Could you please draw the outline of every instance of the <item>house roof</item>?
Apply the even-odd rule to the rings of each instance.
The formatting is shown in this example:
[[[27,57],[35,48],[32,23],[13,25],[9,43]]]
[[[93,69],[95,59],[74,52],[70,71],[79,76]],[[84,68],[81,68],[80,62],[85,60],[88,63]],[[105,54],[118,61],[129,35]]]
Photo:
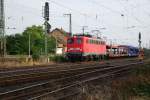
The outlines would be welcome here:
[[[62,29],[57,28],[55,29],[51,32],[48,34],[54,37],[57,41],[59,44],[63,44],[65,47],[67,43],[67,38],[68,38],[70,34]]]

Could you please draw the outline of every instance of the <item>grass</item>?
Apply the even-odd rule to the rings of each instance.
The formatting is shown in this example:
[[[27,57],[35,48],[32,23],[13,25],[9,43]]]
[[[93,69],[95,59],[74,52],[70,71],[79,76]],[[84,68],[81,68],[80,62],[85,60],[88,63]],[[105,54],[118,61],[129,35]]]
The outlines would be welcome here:
[[[150,49],[144,49],[144,52],[145,58],[150,58]]]
[[[122,96],[123,100],[150,100],[150,61],[149,63],[138,67],[135,70],[134,68],[130,75],[126,78],[113,81],[112,87]],[[136,99],[132,99],[134,98],[136,97]]]
[[[140,66],[142,67],[138,68],[134,71],[133,72],[134,76],[138,76],[136,77],[140,79],[137,79],[137,83],[133,86],[132,85],[131,89],[134,94],[135,95],[139,96],[148,97],[150,98],[150,63],[144,66]]]

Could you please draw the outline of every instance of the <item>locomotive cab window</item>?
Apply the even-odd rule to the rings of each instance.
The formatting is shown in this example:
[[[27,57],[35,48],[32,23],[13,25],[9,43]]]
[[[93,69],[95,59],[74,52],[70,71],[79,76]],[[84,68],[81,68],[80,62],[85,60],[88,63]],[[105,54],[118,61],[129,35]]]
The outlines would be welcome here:
[[[80,44],[82,43],[82,39],[81,38],[77,38],[77,43]]]
[[[74,42],[74,40],[72,39],[68,39],[67,42],[69,44],[73,44]]]

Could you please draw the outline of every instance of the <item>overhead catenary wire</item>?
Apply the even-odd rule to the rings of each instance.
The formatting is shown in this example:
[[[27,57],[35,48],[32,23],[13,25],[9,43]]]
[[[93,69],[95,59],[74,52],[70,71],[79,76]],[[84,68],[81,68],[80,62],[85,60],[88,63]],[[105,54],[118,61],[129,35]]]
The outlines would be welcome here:
[[[53,0],[46,0],[49,1],[55,4],[74,12],[78,13],[79,14],[84,16],[88,16],[89,17],[90,15],[89,14],[83,13],[75,9],[70,8],[71,7],[66,6],[58,2],[57,2]],[[99,2],[93,1],[92,0],[87,0],[99,6],[99,7],[102,7],[114,13],[116,13],[116,14],[122,14],[122,12],[115,10],[99,3]],[[136,21],[138,21],[139,23],[143,23],[138,18],[134,17]],[[34,9],[34,10],[40,10],[35,8],[36,8],[30,7],[31,9]],[[33,11],[30,10],[29,12],[31,12],[32,14],[35,14],[35,12],[33,13]],[[29,8],[27,6],[21,5],[22,6],[26,8]],[[36,13],[37,14],[39,15],[38,13]],[[18,3],[17,4],[18,4]],[[93,16],[92,16],[93,17]],[[93,19],[93,18],[92,19]]]
[[[90,15],[86,13],[83,13],[77,10],[73,9],[67,6],[64,5],[53,0],[47,0],[47,1],[50,1],[50,2],[59,6],[69,10],[73,12],[77,13],[85,17],[85,16],[95,21],[95,18],[93,17],[93,15]],[[33,15],[37,15],[38,14],[39,15],[39,13],[35,13],[35,11],[27,10],[27,9],[24,10],[27,12],[29,11],[29,13],[32,13]],[[21,6],[23,6],[24,8],[29,8],[28,7],[21,4]],[[119,12],[113,10],[113,12],[117,13],[122,14]],[[110,9],[107,7],[104,6],[105,8]],[[39,10],[39,9],[35,9],[33,8],[34,10]],[[17,3],[19,6],[20,4]],[[32,9],[32,7],[30,7]],[[97,21],[99,21],[98,19]],[[56,17],[55,18],[56,19]],[[33,13],[34,12],[34,13]],[[53,15],[54,16],[54,15]]]
[[[17,9],[19,9],[16,11],[23,12],[21,11],[32,14],[33,15],[38,17],[39,16],[43,17],[42,16],[42,9],[38,9],[30,6],[26,6],[26,5],[15,2],[8,3],[7,1],[6,5],[11,5],[12,6]],[[10,9],[9,6],[6,8],[9,9]],[[14,6],[11,4],[15,4],[15,6]],[[39,12],[40,10],[40,14]],[[16,7],[16,5],[17,5],[17,6]]]
[[[77,13],[81,15],[84,15],[85,17],[86,13],[83,13],[77,10],[71,8],[60,3],[53,0],[46,0],[49,1],[52,3],[64,8]]]
[[[71,7],[68,7],[70,6],[62,3],[60,2],[62,1],[58,2],[54,0],[46,0],[49,1],[54,4],[57,5],[62,8],[70,10],[70,12],[72,12],[76,14],[78,14],[87,18],[89,19],[87,20],[91,19],[90,20],[99,22],[99,16],[97,12],[98,20],[95,20],[95,16],[88,14],[90,13],[85,13],[80,10],[75,9]],[[100,3],[95,0],[94,1],[96,3],[92,3],[93,1],[91,0],[87,0],[90,1],[92,4],[97,5],[97,7],[103,8],[111,12],[112,13],[120,15],[129,16],[129,14],[132,18],[133,19],[137,22],[141,24],[142,24],[144,23],[140,20],[142,19],[136,18],[135,18],[132,16],[131,16],[129,12],[124,13],[124,12],[117,10],[113,8],[109,7],[106,5]],[[32,7],[31,6],[32,11],[26,10],[26,12],[30,12],[28,13],[35,15],[39,15],[39,13],[36,13],[40,10]],[[58,17],[62,18],[60,17],[62,16],[56,16],[54,15],[56,14],[52,14],[52,16],[55,20],[59,18]],[[110,31],[111,28],[107,25],[107,29],[109,29]],[[79,24],[77,21],[76,24],[78,23],[78,26],[80,26],[81,26],[81,22],[80,25]],[[145,26],[138,26],[143,28]],[[28,8],[28,6],[25,6],[25,8]],[[105,23],[105,25],[108,24],[109,23]],[[147,28],[146,25],[145,28]],[[138,25],[133,25],[136,26]],[[35,13],[32,13],[33,12]],[[54,16],[56,17],[53,17]]]
[[[134,14],[129,12],[129,11],[126,9],[126,7],[122,4],[122,2],[119,0],[118,3],[121,4],[126,14],[126,15],[128,18],[131,18],[134,19],[136,22],[138,22],[140,25],[143,26],[144,22],[140,20],[142,20],[137,17],[137,16],[134,15]],[[138,5],[135,7],[132,4],[128,4],[129,6],[132,7],[133,10],[134,8],[138,8]],[[143,27],[146,27],[150,25],[147,25]],[[128,2],[127,0],[126,2]],[[135,27],[136,25],[134,25]],[[131,17],[128,17],[131,16]],[[127,4],[127,3],[126,3]]]
[[[107,10],[112,12],[113,13],[121,15],[124,14],[122,12],[115,10],[104,5],[99,3],[100,2],[98,2],[94,0],[87,0],[90,2],[98,6],[99,7],[107,9]]]
[[[80,15],[87,18],[87,17],[91,19],[93,21],[95,21],[95,17],[92,15],[87,14],[89,13],[82,13],[82,12],[75,9],[73,9],[67,6],[62,4],[59,2],[57,2],[53,0],[47,0],[54,4],[65,9],[71,10],[70,11]],[[87,19],[86,18],[86,20],[87,20]],[[85,21],[85,23],[86,23],[86,22]],[[78,26],[79,26],[79,25],[78,24]]]

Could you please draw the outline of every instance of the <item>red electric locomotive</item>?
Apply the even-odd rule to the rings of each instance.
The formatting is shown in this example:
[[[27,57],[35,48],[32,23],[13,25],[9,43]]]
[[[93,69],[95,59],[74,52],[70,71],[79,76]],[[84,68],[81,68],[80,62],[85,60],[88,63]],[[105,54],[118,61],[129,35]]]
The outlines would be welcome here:
[[[67,43],[67,53],[66,53],[69,60],[91,60],[96,59],[94,60],[102,59],[105,55],[106,57],[106,45],[105,41],[104,41],[101,39],[95,38],[89,35],[78,35],[68,38]]]

